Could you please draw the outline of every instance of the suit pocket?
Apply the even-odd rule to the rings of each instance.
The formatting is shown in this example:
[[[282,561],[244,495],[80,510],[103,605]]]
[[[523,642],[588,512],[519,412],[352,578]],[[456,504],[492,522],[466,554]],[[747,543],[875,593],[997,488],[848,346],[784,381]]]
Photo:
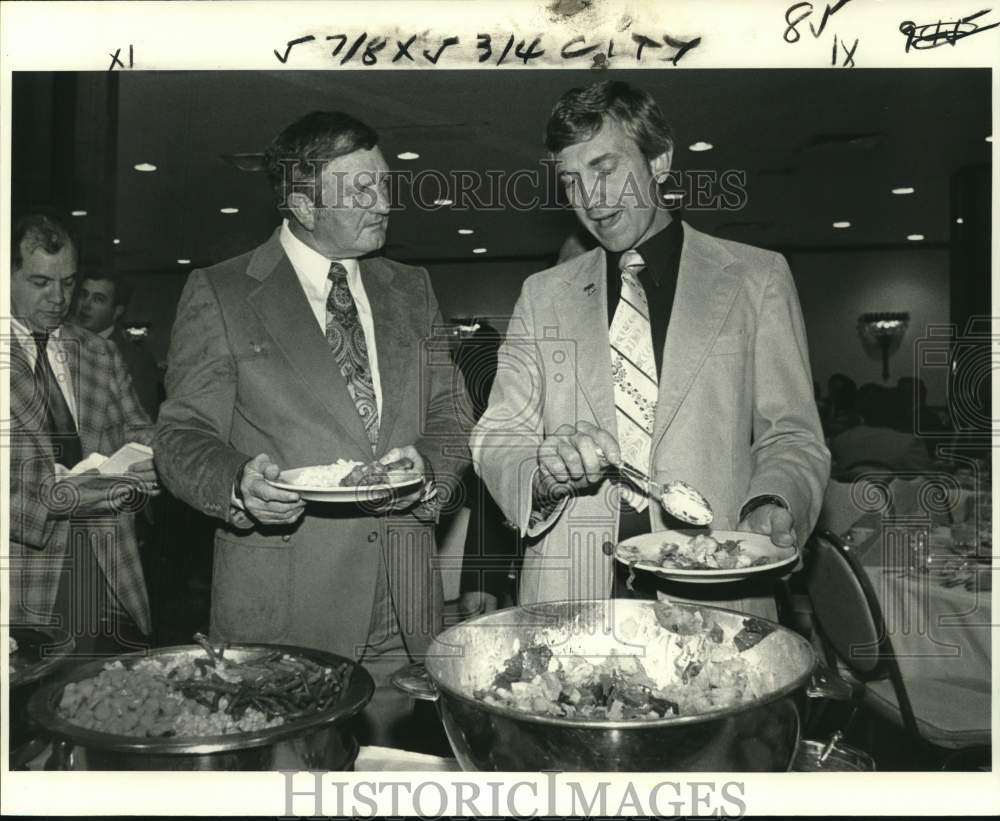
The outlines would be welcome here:
[[[737,354],[744,352],[746,346],[747,338],[745,334],[740,333],[722,335],[717,338],[709,353],[713,356]]]
[[[293,553],[290,544],[282,543],[280,547],[219,535],[216,539],[213,573],[211,617],[213,638],[223,638],[229,640],[270,642],[282,639],[288,633],[292,590]]]

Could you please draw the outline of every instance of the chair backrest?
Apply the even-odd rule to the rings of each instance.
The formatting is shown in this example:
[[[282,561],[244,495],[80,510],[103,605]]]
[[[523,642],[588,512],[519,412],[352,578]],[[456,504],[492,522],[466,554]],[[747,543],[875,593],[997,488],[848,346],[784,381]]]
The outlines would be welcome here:
[[[805,565],[806,584],[820,631],[832,647],[838,658],[861,680],[871,680],[888,676],[892,682],[904,727],[917,737],[921,737],[875,591],[854,549],[829,531],[815,530],[807,546]]]
[[[867,578],[852,567],[853,551],[832,533],[817,530],[813,535],[806,556],[806,585],[819,626],[840,660],[860,679],[871,679],[884,674],[880,650],[886,637],[885,625],[872,591],[866,589]]]

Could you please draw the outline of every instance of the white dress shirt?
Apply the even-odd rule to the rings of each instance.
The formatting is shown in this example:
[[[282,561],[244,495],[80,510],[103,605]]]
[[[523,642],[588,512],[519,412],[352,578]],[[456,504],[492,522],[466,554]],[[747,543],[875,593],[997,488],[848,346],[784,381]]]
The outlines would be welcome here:
[[[77,409],[71,375],[68,365],[68,356],[61,342],[61,327],[51,331],[47,342],[46,353],[50,365],[73,417],[74,423],[78,425]],[[33,371],[36,365],[37,349],[34,339],[29,328],[17,319],[12,317],[10,323],[12,332],[27,353]]]
[[[359,265],[357,259],[328,259],[301,241],[292,232],[285,218],[278,238],[289,259],[308,300],[311,309],[324,335],[326,331],[327,321],[326,302],[332,286],[328,276],[331,263],[337,261],[347,270],[347,283],[357,309],[360,323],[365,337],[377,409],[380,417],[382,410],[382,395],[374,330],[374,323],[370,304],[361,277]]]

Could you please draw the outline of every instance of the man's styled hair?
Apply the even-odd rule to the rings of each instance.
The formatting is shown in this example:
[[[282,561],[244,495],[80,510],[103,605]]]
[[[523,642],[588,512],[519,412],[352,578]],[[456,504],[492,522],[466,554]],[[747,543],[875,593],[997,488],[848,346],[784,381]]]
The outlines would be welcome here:
[[[23,254],[38,250],[50,255],[56,254],[68,246],[75,252],[73,240],[67,229],[55,218],[43,213],[29,213],[17,219],[14,224],[11,239],[11,271],[18,271],[24,264]]]
[[[673,147],[673,133],[659,106],[650,94],[621,81],[605,80],[584,88],[573,88],[566,92],[554,106],[546,127],[545,141],[548,151],[554,155],[571,145],[589,140],[600,130],[608,119],[618,122],[636,142],[646,159],[651,160]]]
[[[97,271],[84,271],[78,278],[81,286],[86,281],[106,281],[111,283],[113,287],[113,303],[114,307],[121,306],[126,309],[132,295],[132,288],[123,277],[115,273],[104,273]]]
[[[323,169],[327,162],[358,150],[370,150],[378,144],[378,135],[371,127],[345,112],[314,111],[300,118],[280,132],[272,141],[264,153],[266,171],[278,201],[279,210],[287,210],[288,196],[295,191],[307,192],[315,203],[322,194],[319,183]]]

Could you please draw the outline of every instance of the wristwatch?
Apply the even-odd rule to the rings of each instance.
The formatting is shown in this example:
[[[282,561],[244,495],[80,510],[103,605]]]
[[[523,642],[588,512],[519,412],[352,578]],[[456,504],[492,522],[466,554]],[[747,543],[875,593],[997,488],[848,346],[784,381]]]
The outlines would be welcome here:
[[[760,495],[752,498],[743,506],[740,512],[739,521],[743,521],[755,510],[766,505],[774,505],[787,510],[789,506],[784,499],[778,496],[772,495]]]

